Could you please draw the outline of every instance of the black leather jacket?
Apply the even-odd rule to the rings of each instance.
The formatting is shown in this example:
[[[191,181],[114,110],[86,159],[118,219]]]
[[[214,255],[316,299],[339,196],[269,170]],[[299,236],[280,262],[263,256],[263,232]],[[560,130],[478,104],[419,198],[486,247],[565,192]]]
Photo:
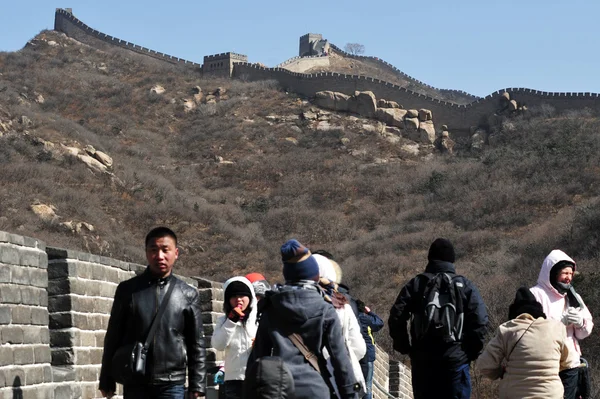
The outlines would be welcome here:
[[[197,290],[172,275],[163,280],[154,279],[147,268],[145,273],[118,284],[105,338],[102,366],[99,380],[99,389],[106,391],[115,391],[116,385],[111,373],[111,361],[114,354],[120,346],[137,342],[144,342],[153,319],[159,308],[159,303],[167,291],[170,284],[177,284],[174,288],[149,350],[146,367],[146,376],[142,384],[162,384],[167,383],[184,384],[186,376],[186,365],[189,372],[189,390],[205,393],[206,368],[205,363],[205,349],[201,310]]]

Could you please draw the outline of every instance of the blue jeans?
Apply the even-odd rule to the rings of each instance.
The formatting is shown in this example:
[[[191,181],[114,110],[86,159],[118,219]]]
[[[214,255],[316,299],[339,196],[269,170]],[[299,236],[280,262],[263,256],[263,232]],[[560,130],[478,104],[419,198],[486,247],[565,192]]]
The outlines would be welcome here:
[[[471,394],[471,384],[469,363],[463,364],[454,369],[445,369],[434,364],[421,363],[412,361],[411,367],[414,399],[469,399]]]
[[[563,384],[564,390],[564,399],[576,399],[579,377],[579,368],[573,368],[571,369],[567,369],[560,372],[559,371],[559,375]]]
[[[174,385],[170,384],[160,385],[138,385],[128,384],[124,386],[124,399],[184,399],[185,391],[184,385]]]
[[[360,362],[362,372],[365,379],[366,387],[367,391],[365,395],[364,395],[362,399],[372,399],[372,384],[373,380],[374,362],[364,362]]]

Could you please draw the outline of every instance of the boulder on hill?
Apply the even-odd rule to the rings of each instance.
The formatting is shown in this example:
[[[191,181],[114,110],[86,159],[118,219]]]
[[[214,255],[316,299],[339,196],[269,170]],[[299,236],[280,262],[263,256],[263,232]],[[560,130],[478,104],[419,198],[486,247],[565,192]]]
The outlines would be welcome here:
[[[409,117],[409,115],[407,112],[405,119],[404,118],[405,126],[408,129],[414,130],[418,130],[419,126],[419,119],[416,117]]]
[[[387,125],[397,127],[402,129],[405,127],[404,120],[407,111],[402,109],[396,108],[377,108],[375,116],[377,120],[383,122]]]
[[[424,122],[425,121],[431,121],[432,119],[432,113],[430,110],[426,109],[420,109],[419,112],[419,117],[420,121]]]
[[[450,138],[449,133],[448,131],[443,131],[441,136],[436,139],[434,143],[435,148],[442,153],[443,153],[451,155],[453,154],[453,149],[455,145],[455,142]]]
[[[402,109],[403,107],[397,103],[398,102],[383,99],[379,99],[377,104],[378,108],[394,108],[394,109],[398,108]]]
[[[107,170],[107,166],[102,163],[96,159],[91,157],[91,156],[84,154],[80,154],[76,156],[78,159],[88,166],[91,170],[103,173],[108,171]]]
[[[328,109],[336,111],[349,111],[349,102],[350,96],[342,93],[330,91],[322,91],[315,93],[315,105]]]
[[[164,87],[160,85],[154,85],[150,90],[152,93],[161,94],[165,92],[166,91]]]
[[[421,121],[419,125],[419,141],[423,143],[429,144],[433,144],[436,138],[435,129],[434,125],[432,120],[427,120],[425,121]]]
[[[56,208],[54,206],[38,203],[37,202],[29,206],[33,213],[37,216],[44,221],[49,222],[56,220],[57,216],[55,212]]]
[[[349,110],[362,116],[370,118],[374,117],[377,109],[377,105],[376,98],[373,92],[369,91],[364,91],[362,92],[356,91],[349,101]]]
[[[409,118],[417,118],[419,117],[419,113],[418,110],[414,109],[411,109],[407,110],[407,114],[406,117]]]

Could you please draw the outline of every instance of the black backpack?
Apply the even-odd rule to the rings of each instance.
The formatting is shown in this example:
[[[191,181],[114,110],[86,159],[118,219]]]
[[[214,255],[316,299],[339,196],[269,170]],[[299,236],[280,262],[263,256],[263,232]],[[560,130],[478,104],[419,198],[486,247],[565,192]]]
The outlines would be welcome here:
[[[460,341],[462,337],[464,318],[463,303],[465,280],[462,276],[449,273],[424,273],[419,276],[423,285],[417,307],[412,314],[412,345],[419,342],[436,343],[450,343]]]
[[[287,366],[279,356],[266,356],[258,359],[247,369],[244,385],[243,399],[295,399],[295,386],[292,374]]]

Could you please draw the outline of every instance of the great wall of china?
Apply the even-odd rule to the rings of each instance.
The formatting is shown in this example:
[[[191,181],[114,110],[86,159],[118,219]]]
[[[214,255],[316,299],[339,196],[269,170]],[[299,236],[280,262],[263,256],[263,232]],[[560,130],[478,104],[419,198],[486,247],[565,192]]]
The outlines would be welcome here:
[[[103,350],[103,344],[114,295],[118,283],[127,279],[144,270],[145,266],[83,252],[51,247],[36,239],[0,231],[0,398],[88,399],[99,398],[98,381]],[[222,313],[223,288],[221,283],[202,278],[180,278],[199,290],[207,348],[207,367],[221,365],[223,354],[210,347],[210,339],[216,320]],[[410,370],[400,362],[390,360],[385,352],[378,350],[374,373],[374,380],[398,399],[411,399]],[[213,382],[213,375],[208,374],[207,398],[217,399],[218,391]],[[374,387],[374,399],[387,399],[386,395]]]
[[[453,134],[468,134],[475,127],[487,124],[488,118],[496,113],[500,106],[500,98],[505,91],[519,103],[529,107],[547,104],[559,112],[574,109],[587,108],[595,114],[600,114],[600,93],[576,93],[546,92],[525,88],[508,88],[496,91],[482,99],[462,91],[454,90],[436,89],[405,74],[392,65],[376,57],[370,57],[348,54],[335,45],[329,44],[333,51],[345,57],[367,60],[384,68],[411,82],[446,93],[454,93],[474,100],[467,104],[458,104],[418,93],[398,85],[369,77],[331,72],[308,74],[290,71],[286,66],[303,62],[312,63],[317,66],[325,62],[325,57],[295,57],[274,68],[248,63],[245,55],[230,53],[224,53],[217,55],[205,56],[203,65],[154,51],[105,34],[91,28],[75,17],[70,9],[57,9],[55,15],[55,29],[77,40],[92,46],[107,44],[117,46],[173,64],[187,66],[199,69],[204,75],[229,75],[233,77],[250,81],[265,80],[277,80],[284,89],[312,98],[316,92],[327,90],[340,92],[351,95],[356,91],[372,91],[376,97],[395,101],[407,108],[425,108],[431,110],[436,125],[446,124]],[[307,38],[310,34],[300,38]]]

